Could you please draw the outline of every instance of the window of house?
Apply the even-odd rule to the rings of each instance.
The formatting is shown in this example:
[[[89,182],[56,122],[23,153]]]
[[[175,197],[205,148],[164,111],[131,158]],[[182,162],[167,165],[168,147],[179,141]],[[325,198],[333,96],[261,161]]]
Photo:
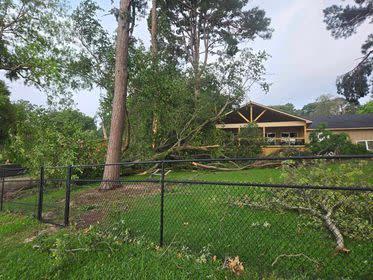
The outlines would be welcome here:
[[[295,132],[282,132],[281,135],[282,138],[297,138],[297,133]]]
[[[276,136],[276,134],[271,132],[267,133],[266,132],[266,137],[269,138],[275,138]]]
[[[367,150],[373,151],[373,140],[368,140],[367,143]]]
[[[356,144],[364,146],[367,150],[372,151],[373,151],[373,140],[358,140],[360,141],[356,141]]]

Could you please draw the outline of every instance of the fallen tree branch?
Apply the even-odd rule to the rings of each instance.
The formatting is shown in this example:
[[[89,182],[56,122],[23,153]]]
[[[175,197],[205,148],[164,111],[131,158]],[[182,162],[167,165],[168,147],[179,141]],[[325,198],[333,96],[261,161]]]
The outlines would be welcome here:
[[[187,143],[194,139],[208,124],[216,122],[226,111],[227,108],[232,102],[228,99],[219,111],[218,111],[216,115],[206,120],[196,127],[190,131],[186,132],[188,127],[191,125],[193,117],[186,123],[180,133],[177,134],[177,138],[173,144],[166,150],[162,152],[155,154],[150,160],[158,160],[163,159],[174,152],[187,149],[185,147],[195,147],[193,146],[189,146]],[[216,148],[217,144],[210,147]],[[204,147],[209,147],[208,145]]]
[[[192,162],[192,165],[198,168],[211,170],[222,171],[239,171],[251,168],[271,167],[277,167],[281,165],[281,163],[267,162],[262,162],[258,161],[244,166],[232,168],[226,167],[220,167],[212,165],[207,165],[196,162]]]
[[[275,261],[273,262],[271,266],[273,266],[277,263],[280,258],[287,257],[303,257],[312,262],[318,267],[320,266],[320,263],[317,261],[309,257],[303,253],[300,253],[296,254],[282,254],[276,257]]]

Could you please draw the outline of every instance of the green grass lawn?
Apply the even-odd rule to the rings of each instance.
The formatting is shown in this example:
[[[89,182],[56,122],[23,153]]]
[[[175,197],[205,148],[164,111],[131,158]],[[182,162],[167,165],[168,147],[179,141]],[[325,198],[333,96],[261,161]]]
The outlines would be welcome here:
[[[170,246],[172,252],[180,250],[189,251],[197,255],[203,249],[222,260],[228,256],[239,256],[244,261],[247,278],[258,278],[313,279],[317,278],[328,279],[343,279],[373,278],[372,263],[373,242],[369,240],[362,241],[346,239],[346,243],[351,252],[347,255],[334,255],[334,240],[326,230],[309,225],[308,217],[289,212],[281,212],[243,207],[233,203],[243,196],[252,197],[266,195],[266,188],[233,187],[209,185],[166,184],[164,216],[164,234],[165,246]],[[78,225],[82,218],[101,217],[99,228],[110,228],[115,223],[119,223],[124,228],[129,229],[134,236],[142,237],[149,242],[157,243],[159,239],[159,220],[160,198],[158,184],[130,183],[123,188],[126,192],[113,191],[105,193],[101,200],[94,197],[97,185],[74,187],[72,193],[71,222]],[[171,172],[166,179],[244,182],[281,182],[279,169],[268,168],[233,172],[189,171]],[[157,252],[131,244],[111,256],[113,264],[112,269],[118,272],[118,262],[133,250],[144,259],[143,265],[148,265],[148,261],[155,266],[160,265]],[[221,272],[215,274],[217,265],[209,264],[202,268],[193,264],[187,274],[163,274],[163,270],[152,272],[160,278],[204,278],[209,273],[218,278],[222,276]],[[101,252],[97,260],[79,256],[70,266],[73,271],[84,266],[82,275],[89,275],[94,270],[104,269],[100,262],[109,257],[108,253]],[[45,196],[46,205],[58,213],[54,218],[61,221],[63,216],[64,189],[48,191]],[[373,165],[365,166],[364,175],[373,184]],[[173,273],[180,273],[174,271],[177,266],[172,258],[164,267],[169,267]],[[145,268],[137,278],[150,276]],[[35,196],[21,198],[22,202],[35,200]],[[140,259],[135,259],[122,269],[128,269]],[[75,277],[64,270],[60,276]],[[132,176],[127,179],[147,179],[143,176]],[[143,190],[135,194],[136,187]],[[149,272],[154,270],[150,264]],[[191,277],[191,275],[200,275],[200,277]],[[276,260],[280,255],[287,255]],[[196,274],[195,269],[203,274]],[[333,168],[339,168],[336,163]],[[134,274],[129,276],[136,278]]]
[[[33,236],[48,226],[39,224],[34,219],[12,214],[0,214],[0,279],[224,279],[231,277],[231,273],[221,268],[221,263],[209,257],[207,261],[200,261],[200,256],[184,254],[171,248],[159,250],[155,250],[155,246],[140,239],[138,240],[126,241],[119,233],[116,240],[90,232],[76,231],[72,229],[64,229],[52,235],[41,236],[29,243],[24,243],[25,239]]]

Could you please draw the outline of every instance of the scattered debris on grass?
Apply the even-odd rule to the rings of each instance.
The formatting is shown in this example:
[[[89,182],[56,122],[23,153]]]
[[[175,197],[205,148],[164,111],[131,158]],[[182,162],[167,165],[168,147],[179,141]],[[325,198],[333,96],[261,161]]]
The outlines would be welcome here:
[[[243,274],[244,272],[244,266],[242,261],[240,261],[239,256],[234,257],[236,258],[232,258],[226,257],[224,262],[223,264],[223,268],[227,268],[233,273],[237,276],[239,276]]]
[[[23,243],[29,243],[33,242],[36,238],[42,236],[46,236],[51,235],[57,232],[60,228],[60,227],[53,225],[49,225],[48,227],[42,230],[37,232],[36,235],[34,235],[30,237],[25,239]]]
[[[303,253],[300,253],[296,254],[282,254],[276,257],[276,258],[272,264],[272,268],[281,258],[301,257],[303,257],[309,261],[315,264],[315,270],[318,271],[320,270],[320,263],[316,260],[311,258]]]

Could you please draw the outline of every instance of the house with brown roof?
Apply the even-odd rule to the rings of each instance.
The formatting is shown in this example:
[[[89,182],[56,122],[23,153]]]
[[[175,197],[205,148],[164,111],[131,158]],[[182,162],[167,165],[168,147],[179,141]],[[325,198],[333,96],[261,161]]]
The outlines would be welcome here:
[[[321,124],[324,123],[328,129],[336,133],[344,133],[348,134],[352,142],[358,144],[365,145],[367,150],[373,150],[373,114],[357,115],[318,116],[314,117],[302,117],[286,113],[261,104],[256,103],[251,101],[243,106],[226,114],[220,123],[216,125],[217,128],[229,130],[238,133],[241,129],[246,127],[251,123],[256,123],[268,143],[262,152],[267,155],[279,150],[289,147],[304,150],[305,146],[309,141],[309,134]]]

